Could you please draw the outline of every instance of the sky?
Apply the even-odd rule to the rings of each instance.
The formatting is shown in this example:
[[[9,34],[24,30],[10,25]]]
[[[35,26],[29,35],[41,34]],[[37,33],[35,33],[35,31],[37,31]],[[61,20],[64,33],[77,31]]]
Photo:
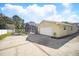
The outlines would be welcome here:
[[[61,22],[65,21],[74,23],[78,23],[79,21],[79,3],[0,3],[0,13],[2,13],[7,16],[10,17],[14,16],[12,15],[17,15],[21,17],[23,20],[24,18],[24,21],[25,23],[31,21],[35,21],[33,22],[39,23],[44,20],[51,21]]]

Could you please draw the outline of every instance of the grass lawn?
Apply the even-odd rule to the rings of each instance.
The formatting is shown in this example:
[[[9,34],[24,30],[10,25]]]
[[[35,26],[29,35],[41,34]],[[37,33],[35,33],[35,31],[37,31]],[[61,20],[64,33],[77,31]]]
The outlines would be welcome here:
[[[1,40],[7,37],[8,36],[12,35],[12,33],[8,33],[6,34],[0,35],[0,40]]]

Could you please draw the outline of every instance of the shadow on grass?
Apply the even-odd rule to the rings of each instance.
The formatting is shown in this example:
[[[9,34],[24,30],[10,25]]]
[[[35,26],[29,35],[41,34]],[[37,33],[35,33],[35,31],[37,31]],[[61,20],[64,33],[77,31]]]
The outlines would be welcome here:
[[[52,38],[48,36],[36,34],[30,34],[26,40],[28,40],[28,41],[36,43],[42,45],[52,48],[57,49],[61,47],[68,42],[78,35],[79,33],[78,32],[76,33],[65,37],[59,38],[61,39]]]

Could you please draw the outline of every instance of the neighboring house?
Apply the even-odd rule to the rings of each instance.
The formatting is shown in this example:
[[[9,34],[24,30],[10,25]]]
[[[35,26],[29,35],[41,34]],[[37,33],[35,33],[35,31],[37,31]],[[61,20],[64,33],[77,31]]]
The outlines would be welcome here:
[[[26,22],[25,28],[25,32],[28,33],[38,33],[38,31],[37,24],[33,22],[28,22],[27,24]]]
[[[72,23],[78,27],[78,31],[79,29],[79,23]]]
[[[70,24],[62,23],[58,22],[46,21],[45,20],[41,22],[38,26],[38,32],[41,34],[48,35],[54,37],[61,37],[65,36],[70,35],[77,32],[78,30],[77,26]]]

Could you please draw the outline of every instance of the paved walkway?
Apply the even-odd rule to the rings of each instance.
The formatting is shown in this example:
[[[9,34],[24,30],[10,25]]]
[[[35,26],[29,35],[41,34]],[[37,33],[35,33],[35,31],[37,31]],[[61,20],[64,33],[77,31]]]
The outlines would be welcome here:
[[[75,37],[75,38],[68,42],[64,45],[58,49],[55,49],[45,46],[35,43],[31,42],[25,39],[28,37],[25,35],[23,36],[12,36],[8,37],[1,41],[0,42],[0,56],[55,56],[60,55],[60,56],[64,55],[68,56],[77,55],[79,56],[79,36]]]

